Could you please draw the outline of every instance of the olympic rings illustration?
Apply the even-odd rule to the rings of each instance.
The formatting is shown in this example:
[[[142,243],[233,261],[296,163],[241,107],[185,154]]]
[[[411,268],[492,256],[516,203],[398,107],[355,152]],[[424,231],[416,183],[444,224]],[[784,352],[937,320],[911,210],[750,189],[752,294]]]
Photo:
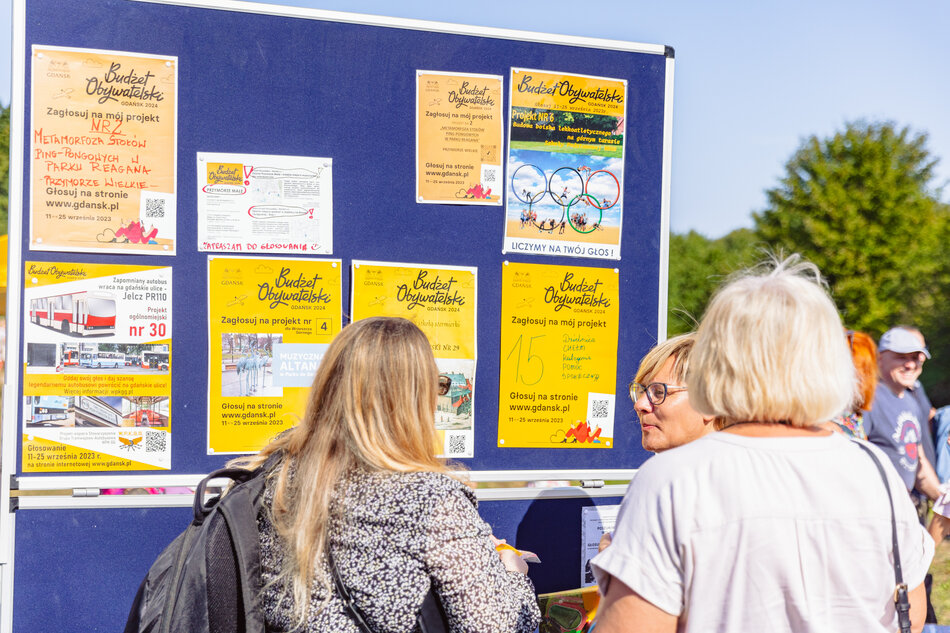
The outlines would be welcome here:
[[[533,164],[523,163],[516,168],[511,176],[511,192],[517,200],[529,206],[522,214],[522,224],[529,222],[540,230],[553,231],[555,227],[560,227],[562,233],[566,218],[568,223],[574,231],[584,234],[590,233],[600,229],[604,211],[616,205],[620,197],[620,188],[619,181],[613,173],[607,170],[576,169],[567,165],[554,170],[549,178],[541,168]],[[560,221],[555,222],[553,218],[537,223],[537,215],[529,208],[543,198],[546,193],[562,210]],[[616,193],[611,200],[604,199],[602,204],[588,191],[592,180],[599,174],[605,174],[598,179],[613,179]],[[587,213],[570,213],[571,208],[579,202],[599,210],[599,218],[588,228]],[[582,176],[581,171],[589,172],[586,179]],[[556,189],[561,189],[561,193],[556,193]]]
[[[605,174],[599,180],[606,178],[613,181],[616,193],[612,200],[605,200],[603,205],[597,203],[597,207],[604,211],[616,205],[620,197],[620,187],[619,180],[610,170],[583,170],[589,172],[585,180],[580,170],[567,166],[560,167],[553,172],[549,179],[541,168],[533,164],[523,162],[511,175],[511,190],[516,199],[526,204],[533,204],[542,198],[546,192],[556,204],[565,207],[576,202],[578,197],[590,195],[589,188],[592,180],[599,174]],[[537,191],[530,191],[523,185],[520,192],[516,180],[520,177],[524,180],[532,180],[533,173],[537,175],[536,182],[544,187]],[[555,181],[558,187],[563,187],[561,193],[556,193]]]

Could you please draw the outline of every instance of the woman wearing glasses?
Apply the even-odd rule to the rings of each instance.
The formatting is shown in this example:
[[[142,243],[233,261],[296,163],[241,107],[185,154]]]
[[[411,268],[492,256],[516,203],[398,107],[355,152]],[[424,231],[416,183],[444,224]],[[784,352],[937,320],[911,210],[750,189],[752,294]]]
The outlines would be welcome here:
[[[700,415],[690,405],[685,384],[685,376],[689,366],[689,358],[695,343],[695,333],[688,333],[670,338],[651,349],[642,359],[634,380],[630,385],[630,392],[641,428],[641,444],[645,450],[657,453],[686,444],[717,429],[713,417]],[[612,534],[608,532],[601,537],[598,548],[600,552],[606,549],[612,541]]]
[[[261,532],[262,605],[267,631],[360,632],[334,585],[327,556],[331,556],[343,585],[375,633],[411,631],[430,586],[435,590],[452,631],[531,632],[541,619],[525,563],[511,549],[497,553],[488,526],[478,515],[473,491],[450,474],[448,465],[439,459],[434,417],[438,392],[447,392],[452,381],[440,377],[427,339],[417,326],[402,318],[369,318],[346,326],[329,346],[313,382],[308,409],[299,425],[279,436],[256,456],[236,461],[237,465],[255,468],[277,453],[264,493],[264,508],[258,521]]]
[[[717,291],[700,325],[686,378],[690,402],[697,411],[721,419],[724,429],[650,459],[640,468],[624,499],[612,545],[591,561],[604,597],[599,611],[597,633],[628,631],[675,632],[895,632],[899,622],[895,595],[901,596],[915,631],[923,629],[925,604],[923,581],[933,555],[933,541],[920,525],[902,481],[880,449],[820,427],[848,406],[856,394],[855,371],[837,312],[822,284],[817,268],[794,257],[738,278]],[[898,592],[894,556],[900,560],[903,589]]]
[[[641,442],[645,450],[657,453],[688,443],[714,430],[714,417],[699,414],[690,405],[685,380],[689,364],[689,358],[695,344],[695,333],[689,333],[671,338],[650,350],[641,362],[635,378],[630,387],[630,392],[641,427]]]

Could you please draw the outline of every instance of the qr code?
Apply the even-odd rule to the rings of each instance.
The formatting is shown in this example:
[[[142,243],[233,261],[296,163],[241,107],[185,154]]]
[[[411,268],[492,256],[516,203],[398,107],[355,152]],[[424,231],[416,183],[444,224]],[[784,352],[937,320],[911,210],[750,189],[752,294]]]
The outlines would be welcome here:
[[[595,419],[602,419],[608,417],[609,413],[609,401],[605,399],[591,400],[591,417]]]
[[[447,434],[446,438],[447,440],[447,456],[455,456],[466,455],[467,453],[466,447],[467,443],[465,434],[460,434],[457,433],[453,434]]]
[[[165,218],[165,212],[166,200],[161,198],[150,198],[145,200],[145,218]]]
[[[162,431],[148,431],[146,435],[145,452],[165,452],[167,449],[167,442],[168,434]]]
[[[494,183],[496,181],[496,177],[495,170],[486,170],[485,175],[485,182],[486,184],[490,183]]]

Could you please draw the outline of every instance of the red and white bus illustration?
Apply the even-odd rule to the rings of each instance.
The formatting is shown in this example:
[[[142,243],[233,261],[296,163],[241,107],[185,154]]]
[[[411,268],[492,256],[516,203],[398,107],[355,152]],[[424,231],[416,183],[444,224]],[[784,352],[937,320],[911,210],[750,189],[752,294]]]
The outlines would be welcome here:
[[[62,364],[65,366],[80,366],[80,352],[77,350],[68,349],[63,351],[62,360]]]
[[[83,291],[34,299],[30,302],[30,320],[37,325],[59,330],[65,334],[83,335],[89,333],[103,333],[114,332],[116,319],[116,302],[114,296],[110,293],[98,291]]]

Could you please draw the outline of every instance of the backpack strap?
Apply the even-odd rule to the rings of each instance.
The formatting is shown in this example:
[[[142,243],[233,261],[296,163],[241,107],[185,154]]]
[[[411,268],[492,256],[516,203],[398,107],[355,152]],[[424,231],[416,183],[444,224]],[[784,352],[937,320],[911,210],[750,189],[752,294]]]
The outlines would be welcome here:
[[[213,472],[201,482],[196,490],[194,507],[196,523],[202,523],[216,508],[218,517],[210,519],[209,547],[206,553],[208,606],[208,616],[210,632],[264,633],[265,627],[262,612],[259,605],[261,581],[260,546],[257,519],[267,475],[280,459],[280,454],[274,454],[260,467],[252,471],[239,468],[226,468]],[[214,498],[206,504],[201,502],[209,482],[216,478],[227,478],[238,483],[224,495]]]
[[[430,589],[424,599],[416,619],[418,630],[422,633],[447,633],[449,629],[448,621],[440,600],[434,589],[430,584]],[[359,629],[361,633],[376,633],[369,625],[363,612],[356,603],[343,581],[328,544],[325,553],[335,587],[346,609]]]
[[[260,498],[266,477],[258,476],[232,489],[217,506],[230,537],[237,587],[219,587],[226,594],[225,599],[240,613],[242,609],[244,614],[244,630],[248,633],[264,633],[263,615],[259,607],[259,597],[261,586],[260,544],[257,518]],[[209,607],[215,604],[218,582],[209,582]],[[212,608],[209,612],[209,619],[228,616],[219,614]],[[216,579],[209,568],[209,581]]]
[[[907,584],[903,582],[901,562],[898,544],[896,521],[891,490],[884,470],[879,460],[863,441],[854,441],[853,443],[860,447],[871,459],[875,465],[882,480],[888,497],[891,520],[892,548],[894,559],[895,584],[894,599],[898,620],[900,633],[911,633],[911,623],[909,614],[910,608]]]

